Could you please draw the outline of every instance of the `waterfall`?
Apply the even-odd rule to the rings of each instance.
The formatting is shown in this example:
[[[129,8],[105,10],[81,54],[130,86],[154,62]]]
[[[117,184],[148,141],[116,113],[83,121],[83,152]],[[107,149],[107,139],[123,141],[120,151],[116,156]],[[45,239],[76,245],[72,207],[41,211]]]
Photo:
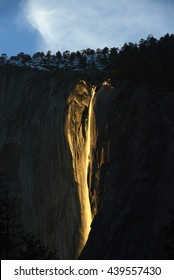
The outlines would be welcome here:
[[[82,81],[80,81],[73,92],[71,94],[69,98],[68,108],[66,118],[66,125],[65,132],[66,136],[69,146],[72,157],[72,161],[74,176],[78,189],[78,195],[80,215],[79,224],[76,235],[78,240],[77,244],[76,253],[76,257],[78,257],[86,243],[89,233],[92,220],[91,208],[90,203],[89,197],[88,178],[88,170],[90,162],[91,131],[91,125],[92,109],[93,99],[95,92],[96,87],[94,85],[91,90],[91,97],[89,97],[89,89],[83,81],[83,92],[81,89]],[[83,114],[88,106],[88,112],[86,118],[86,122],[82,122],[82,118]],[[85,136],[84,133],[84,129],[85,131]]]
[[[85,156],[86,160],[85,173],[85,177],[84,188],[82,188],[81,199],[81,207],[82,205],[81,211],[82,209],[81,215],[83,215],[84,219],[84,223],[82,235],[83,235],[84,241],[83,247],[80,249],[82,250],[87,241],[90,230],[90,226],[92,221],[92,216],[90,202],[89,197],[88,178],[88,172],[90,161],[90,156],[91,136],[91,126],[92,110],[93,100],[95,93],[96,86],[93,86],[91,92],[91,97],[89,105],[88,114],[88,123],[86,137],[86,147]],[[84,206],[84,210],[83,208]]]
[[[91,98],[89,106],[88,117],[88,127],[87,132],[86,149],[86,174],[87,186],[88,184],[88,170],[90,162],[90,153],[91,137],[91,126],[92,110],[93,100],[95,93],[96,86],[93,86],[91,92]]]

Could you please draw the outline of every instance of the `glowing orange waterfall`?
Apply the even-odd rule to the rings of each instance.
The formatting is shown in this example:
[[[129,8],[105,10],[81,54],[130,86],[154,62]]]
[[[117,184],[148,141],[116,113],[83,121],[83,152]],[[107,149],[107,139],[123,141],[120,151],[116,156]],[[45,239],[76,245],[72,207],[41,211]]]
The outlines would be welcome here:
[[[89,103],[88,116],[88,124],[86,136],[86,141],[85,162],[86,160],[85,167],[85,173],[84,184],[81,190],[81,195],[80,199],[81,203],[81,213],[82,221],[83,221],[81,225],[81,233],[83,237],[83,244],[79,251],[81,251],[86,243],[89,234],[91,222],[92,222],[92,218],[90,202],[89,197],[88,178],[88,172],[90,156],[90,152],[91,134],[91,121],[92,113],[93,99],[95,92],[96,87],[92,87],[90,105]]]
[[[89,106],[88,117],[88,128],[87,132],[86,149],[86,179],[87,181],[88,174],[88,170],[90,158],[90,152],[91,136],[91,121],[92,113],[91,115],[92,111],[93,99],[95,94],[95,90],[96,88],[94,85],[92,88],[91,94],[91,98]]]
[[[91,90],[91,97],[89,102],[89,94],[87,91],[83,96],[80,90],[81,88],[79,83],[79,87],[76,86],[76,90],[71,93],[69,100],[69,105],[67,114],[66,119],[66,126],[65,131],[71,153],[72,157],[73,170],[74,174],[74,178],[78,188],[78,197],[80,209],[80,215],[79,226],[77,229],[77,237],[78,241],[77,244],[75,257],[77,258],[81,252],[88,238],[90,227],[92,220],[91,208],[90,203],[89,197],[88,180],[88,172],[90,155],[91,129],[92,107],[93,103],[93,99],[95,92],[95,87],[93,86]],[[88,114],[86,117],[86,122],[82,124],[82,117],[84,110],[88,107]],[[87,86],[83,82],[83,86],[86,86],[86,91],[88,90]],[[84,133],[84,128],[85,130],[85,136]],[[84,87],[83,90],[84,93]]]

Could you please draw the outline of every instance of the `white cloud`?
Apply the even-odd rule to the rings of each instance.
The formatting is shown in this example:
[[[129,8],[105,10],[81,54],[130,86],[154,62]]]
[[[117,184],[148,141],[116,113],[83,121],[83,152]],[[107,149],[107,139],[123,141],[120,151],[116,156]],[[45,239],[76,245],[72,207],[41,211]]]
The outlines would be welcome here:
[[[170,12],[170,5],[165,6],[165,2],[160,4],[158,1],[144,0],[138,1],[140,0],[94,0],[58,0],[23,0],[22,12],[28,24],[38,31],[41,37],[38,49],[46,51],[50,49],[54,52],[58,50],[64,51],[67,50],[79,50],[87,48],[87,47],[94,48],[109,46],[120,46],[126,41],[132,41],[140,39],[140,37],[145,37],[149,34],[154,34],[154,36],[162,35],[166,32],[170,32],[167,28],[167,16],[173,16]]]

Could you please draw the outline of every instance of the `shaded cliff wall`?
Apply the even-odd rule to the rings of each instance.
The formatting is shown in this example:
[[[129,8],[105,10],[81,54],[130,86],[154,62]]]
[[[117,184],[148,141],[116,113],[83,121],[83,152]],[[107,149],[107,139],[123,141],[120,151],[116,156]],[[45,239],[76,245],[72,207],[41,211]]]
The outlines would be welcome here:
[[[50,250],[57,249],[58,253],[57,256],[61,259],[72,259],[78,256],[80,248],[84,245],[87,237],[83,238],[81,232],[87,217],[82,214],[86,215],[86,206],[82,204],[81,196],[84,196],[82,188],[82,180],[86,183],[84,167],[82,162],[85,162],[84,154],[87,124],[86,120],[88,112],[88,107],[90,98],[84,94],[80,92],[80,89],[72,91],[76,86],[79,76],[75,73],[67,73],[69,74],[57,73],[40,72],[33,70],[27,70],[10,67],[3,67],[0,72],[0,173],[8,176],[10,188],[16,193],[18,209],[21,218],[20,223],[24,226],[24,230],[28,233],[34,234],[44,245],[49,246]],[[76,103],[77,108],[72,106],[72,117],[70,126],[74,130],[75,136],[73,146],[69,146],[65,134],[65,118],[67,113],[68,103],[76,97],[84,99]],[[77,157],[74,161],[72,157],[73,153],[76,153]],[[79,162],[81,165],[82,174],[80,172]],[[84,193],[87,195],[87,185]],[[90,221],[88,221],[88,229],[90,225]]]
[[[174,93],[163,90],[151,89],[147,87],[136,87],[130,83],[126,82],[120,82],[113,88],[102,87],[95,97],[94,113],[96,121],[96,125],[97,139],[93,147],[93,168],[90,175],[91,179],[91,198],[96,197],[92,201],[99,212],[95,217],[92,223],[92,228],[86,245],[80,257],[82,259],[165,259],[169,257],[168,251],[170,240],[167,228],[169,227],[171,220],[170,210],[174,210],[174,179],[173,175],[174,157]],[[99,194],[93,197],[94,192]]]
[[[90,146],[90,161],[88,173],[88,183],[89,187],[91,208],[93,216],[94,217],[98,212],[101,207],[103,195],[106,186],[107,176],[108,171],[107,170],[109,150],[110,141],[109,143],[108,131],[109,123],[108,115],[112,100],[113,92],[113,88],[108,85],[101,85],[98,91],[96,91],[92,104],[91,121],[90,135],[91,139]]]

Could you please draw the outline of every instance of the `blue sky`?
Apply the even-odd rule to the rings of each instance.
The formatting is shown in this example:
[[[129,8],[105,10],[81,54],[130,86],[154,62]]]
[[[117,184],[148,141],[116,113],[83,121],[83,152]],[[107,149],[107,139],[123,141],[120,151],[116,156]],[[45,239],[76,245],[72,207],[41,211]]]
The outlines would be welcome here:
[[[106,47],[120,47],[126,42],[137,42],[142,38],[146,38],[150,33],[157,38],[159,38],[167,33],[174,33],[174,0],[78,0],[0,0],[0,54],[7,53],[8,56],[15,55],[22,51],[26,53],[32,54],[37,51],[42,51],[46,52],[50,49],[53,53],[59,50],[63,52],[66,50],[75,51],[90,48],[94,49]]]

